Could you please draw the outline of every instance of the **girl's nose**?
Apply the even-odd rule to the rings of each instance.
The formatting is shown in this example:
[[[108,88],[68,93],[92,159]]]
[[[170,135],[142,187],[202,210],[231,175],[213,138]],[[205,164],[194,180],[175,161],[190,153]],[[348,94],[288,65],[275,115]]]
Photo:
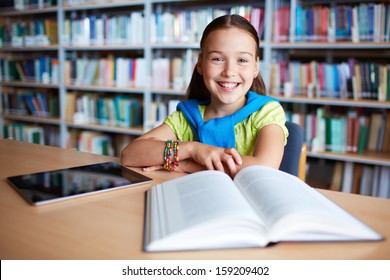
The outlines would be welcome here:
[[[223,75],[230,78],[233,77],[235,77],[235,68],[233,64],[234,63],[228,62],[225,65]]]

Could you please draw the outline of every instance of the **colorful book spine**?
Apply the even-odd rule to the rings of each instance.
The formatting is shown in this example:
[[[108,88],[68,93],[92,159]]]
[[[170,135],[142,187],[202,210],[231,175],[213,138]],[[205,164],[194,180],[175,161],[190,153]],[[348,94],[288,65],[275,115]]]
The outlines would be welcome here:
[[[283,88],[286,82],[291,83],[293,90],[289,96],[324,97],[339,98],[361,100],[365,99],[381,101],[390,101],[390,96],[389,73],[390,65],[370,62],[359,62],[354,59],[347,60],[349,61],[335,64],[312,61],[308,63],[292,61],[286,66],[284,61],[280,61],[271,65],[271,78],[270,93],[278,95],[284,92]]]
[[[337,4],[333,6],[300,4],[292,5],[291,16],[295,18],[291,20],[292,26],[287,37],[290,42],[309,42],[316,41],[339,42],[343,41],[354,42],[386,42],[390,41],[390,27],[389,23],[390,3],[363,3],[365,2],[352,5],[344,4]],[[277,7],[274,12],[274,34],[273,41],[286,41],[285,35],[282,30],[286,24],[283,14],[283,7]]]

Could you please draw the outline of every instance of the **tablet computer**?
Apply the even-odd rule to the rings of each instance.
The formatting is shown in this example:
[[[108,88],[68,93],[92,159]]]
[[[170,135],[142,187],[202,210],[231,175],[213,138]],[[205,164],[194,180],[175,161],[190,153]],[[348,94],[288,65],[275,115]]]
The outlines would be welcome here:
[[[86,195],[132,186],[152,181],[152,179],[125,167],[115,162],[100,163],[69,168],[42,172],[8,177],[7,180],[30,204],[39,205]]]

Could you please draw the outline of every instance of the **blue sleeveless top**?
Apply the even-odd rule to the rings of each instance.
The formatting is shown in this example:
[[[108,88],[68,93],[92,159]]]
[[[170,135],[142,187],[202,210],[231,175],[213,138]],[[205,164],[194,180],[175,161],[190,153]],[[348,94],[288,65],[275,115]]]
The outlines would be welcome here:
[[[249,91],[246,96],[247,98],[247,102],[245,106],[233,114],[220,118],[215,118],[208,121],[204,122],[198,107],[198,105],[203,103],[193,99],[180,102],[177,106],[177,110],[182,111],[195,135],[197,140],[202,143],[225,148],[235,148],[235,139],[234,126],[247,118],[253,113],[258,111],[267,103],[271,101],[279,101],[272,97],[256,94],[255,92]]]

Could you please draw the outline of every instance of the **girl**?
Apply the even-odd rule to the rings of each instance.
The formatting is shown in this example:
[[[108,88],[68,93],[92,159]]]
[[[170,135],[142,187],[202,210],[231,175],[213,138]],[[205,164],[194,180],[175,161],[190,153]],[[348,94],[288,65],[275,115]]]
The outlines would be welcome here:
[[[200,53],[187,92],[188,100],[179,103],[178,110],[164,120],[163,124],[133,141],[124,148],[121,155],[122,164],[127,166],[142,167],[147,171],[159,169],[163,167],[167,170],[190,173],[206,169],[224,171],[232,177],[242,168],[249,165],[263,165],[278,168],[281,162],[288,132],[285,126],[285,114],[280,104],[272,98],[265,96],[265,87],[259,72],[259,40],[255,28],[243,17],[236,15],[225,15],[212,21],[205,29],[200,44]]]

